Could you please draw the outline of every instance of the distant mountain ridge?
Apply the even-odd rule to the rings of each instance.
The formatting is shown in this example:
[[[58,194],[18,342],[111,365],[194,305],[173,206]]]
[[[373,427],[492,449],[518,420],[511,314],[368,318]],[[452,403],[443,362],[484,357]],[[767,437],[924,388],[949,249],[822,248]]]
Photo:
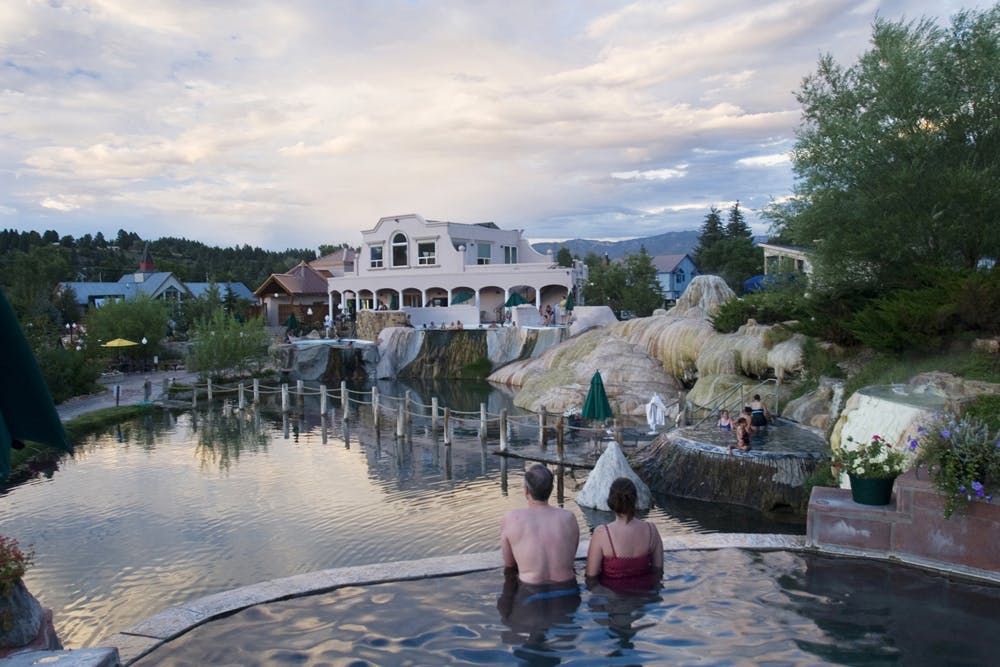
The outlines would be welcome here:
[[[641,247],[645,247],[647,253],[652,256],[670,254],[692,254],[698,243],[699,230],[687,230],[689,231],[668,232],[654,236],[618,241],[605,241],[581,239],[572,239],[560,242],[545,242],[533,243],[532,247],[543,254],[550,250],[556,255],[561,247],[567,247],[573,255],[582,259],[592,252],[600,257],[606,254],[612,259],[619,259],[628,254],[638,254]]]

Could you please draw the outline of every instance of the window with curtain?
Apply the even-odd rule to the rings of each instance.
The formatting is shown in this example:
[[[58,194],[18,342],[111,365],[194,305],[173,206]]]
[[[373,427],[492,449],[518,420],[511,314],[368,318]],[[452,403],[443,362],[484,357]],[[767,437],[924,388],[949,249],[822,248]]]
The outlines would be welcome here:
[[[492,248],[491,244],[479,242],[477,252],[477,263],[481,265],[491,264]]]

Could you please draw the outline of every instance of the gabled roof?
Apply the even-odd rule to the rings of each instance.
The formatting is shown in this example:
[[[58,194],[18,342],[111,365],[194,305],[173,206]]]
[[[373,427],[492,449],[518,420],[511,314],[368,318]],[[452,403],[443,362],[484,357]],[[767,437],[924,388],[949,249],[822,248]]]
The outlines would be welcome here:
[[[137,274],[127,274],[121,277],[118,282],[123,287],[126,298],[130,298],[138,294],[146,294],[152,297],[158,296],[168,285],[168,283],[172,281],[183,289],[183,283],[176,279],[173,273],[167,272],[158,272],[152,273],[138,274],[144,276],[140,282],[136,280]]]
[[[288,294],[300,294],[323,295],[327,294],[327,282],[325,277],[318,271],[304,262],[302,262],[285,274],[272,274],[253,294],[258,297],[275,289],[269,286],[275,285]]]
[[[674,254],[656,255],[651,258],[653,265],[658,273],[670,273],[677,269],[681,263],[686,257],[693,263],[688,254]]]
[[[219,282],[215,283],[207,282],[200,282],[196,283],[183,283],[194,297],[200,297],[207,293],[211,285],[215,284],[219,291],[220,297],[225,298],[227,288],[238,298],[253,301],[255,296],[243,282]]]
[[[309,262],[308,265],[320,273],[325,278],[344,276],[349,266],[352,272],[357,256],[357,251],[352,248],[340,248],[332,253],[327,254]]]
[[[72,289],[77,298],[78,303],[87,304],[95,299],[106,298],[126,298],[126,292],[124,285],[118,282],[64,282],[60,284],[60,289]]]

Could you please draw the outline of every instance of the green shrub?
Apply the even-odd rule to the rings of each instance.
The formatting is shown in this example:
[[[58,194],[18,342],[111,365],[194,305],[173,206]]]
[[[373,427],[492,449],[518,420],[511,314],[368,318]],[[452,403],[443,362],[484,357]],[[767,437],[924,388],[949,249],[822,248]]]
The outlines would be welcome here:
[[[96,381],[100,372],[100,363],[89,357],[83,351],[69,350],[59,347],[36,349],[35,354],[41,371],[45,379],[54,402],[58,404],[74,396],[91,393],[96,389]]]
[[[911,290],[899,290],[869,304],[852,318],[848,327],[861,343],[879,351],[898,352],[909,350],[932,351],[941,349],[946,338],[956,331],[956,317],[954,305],[948,301],[949,296],[947,290],[932,288]]]
[[[722,304],[716,314],[711,319],[711,323],[716,330],[722,333],[731,333],[736,331],[740,326],[744,325],[749,318],[753,317],[755,309],[749,301],[739,298],[733,298]]]
[[[744,295],[741,299],[732,299],[722,304],[716,316],[712,318],[712,323],[716,330],[726,333],[735,331],[751,318],[762,324],[774,324],[794,320],[798,320],[807,314],[804,292],[806,280],[796,280],[772,285],[765,290]]]

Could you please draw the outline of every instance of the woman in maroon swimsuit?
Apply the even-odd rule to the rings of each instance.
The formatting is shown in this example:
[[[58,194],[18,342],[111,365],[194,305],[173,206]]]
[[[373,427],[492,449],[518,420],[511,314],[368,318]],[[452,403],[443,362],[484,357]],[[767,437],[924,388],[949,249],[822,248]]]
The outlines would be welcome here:
[[[600,583],[610,588],[647,588],[657,583],[662,575],[663,565],[663,547],[662,540],[654,524],[635,518],[638,493],[633,482],[627,478],[617,478],[609,489],[608,506],[616,515],[615,521],[597,528],[592,534],[586,564],[586,578],[591,579],[599,577]]]

